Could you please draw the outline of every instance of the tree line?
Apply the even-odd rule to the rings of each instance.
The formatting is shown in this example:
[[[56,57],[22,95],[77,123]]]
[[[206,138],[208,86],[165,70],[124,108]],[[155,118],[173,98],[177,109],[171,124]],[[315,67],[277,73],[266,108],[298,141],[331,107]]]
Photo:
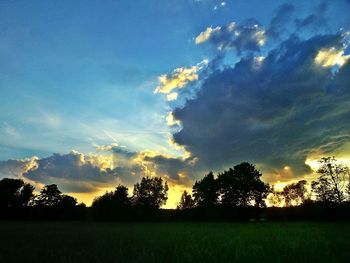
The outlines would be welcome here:
[[[182,194],[176,209],[160,209],[167,202],[169,185],[160,177],[144,177],[134,185],[132,195],[129,195],[129,189],[123,185],[118,185],[115,189],[95,198],[90,208],[80,203],[73,197],[62,193],[55,184],[47,185],[42,188],[39,194],[34,194],[34,187],[20,179],[5,178],[0,181],[0,218],[7,219],[11,218],[20,219],[80,219],[126,221],[167,220],[258,220],[330,219],[333,217],[343,219],[350,219],[350,175],[349,168],[338,163],[333,156],[320,159],[320,166],[317,172],[319,177],[309,184],[304,180],[286,185],[283,189],[279,190],[261,180],[262,173],[251,163],[243,162],[216,175],[210,172],[192,185],[192,195],[185,190]]]

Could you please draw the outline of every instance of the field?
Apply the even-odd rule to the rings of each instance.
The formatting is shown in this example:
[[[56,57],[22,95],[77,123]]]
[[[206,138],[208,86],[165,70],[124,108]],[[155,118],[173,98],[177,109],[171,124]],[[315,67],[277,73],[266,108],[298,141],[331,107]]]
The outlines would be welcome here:
[[[183,262],[326,262],[350,262],[350,223],[250,223],[244,224],[230,223],[137,223],[122,224],[116,223],[68,222],[0,222],[0,262],[66,262]]]

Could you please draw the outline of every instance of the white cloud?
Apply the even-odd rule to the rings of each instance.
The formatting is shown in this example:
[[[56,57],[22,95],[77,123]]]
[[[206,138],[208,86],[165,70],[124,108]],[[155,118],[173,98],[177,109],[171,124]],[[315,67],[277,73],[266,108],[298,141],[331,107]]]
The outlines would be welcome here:
[[[118,147],[119,145],[117,143],[113,143],[109,145],[94,145],[97,150],[100,151],[110,151],[114,148]],[[122,147],[124,146],[119,146]]]
[[[167,100],[169,101],[173,101],[177,99],[178,95],[178,93],[174,92],[167,95]]]

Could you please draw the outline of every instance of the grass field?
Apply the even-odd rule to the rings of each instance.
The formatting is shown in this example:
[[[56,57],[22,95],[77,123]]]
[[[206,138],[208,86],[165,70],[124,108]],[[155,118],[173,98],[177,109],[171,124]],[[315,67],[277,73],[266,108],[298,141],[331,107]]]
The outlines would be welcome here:
[[[350,223],[250,223],[244,224],[230,223],[147,223],[133,224],[74,222],[0,222],[0,262],[8,263],[13,262],[153,262],[296,262],[350,262]]]

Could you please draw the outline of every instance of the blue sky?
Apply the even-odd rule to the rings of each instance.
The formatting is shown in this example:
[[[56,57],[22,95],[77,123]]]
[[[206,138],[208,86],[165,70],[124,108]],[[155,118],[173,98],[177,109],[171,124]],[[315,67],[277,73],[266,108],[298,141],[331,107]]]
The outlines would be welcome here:
[[[54,153],[67,155],[73,150],[86,156],[96,154],[97,146],[119,145],[116,152],[145,154],[163,156],[167,161],[152,163],[161,175],[174,180],[174,185],[188,186],[187,181],[179,182],[170,174],[180,166],[190,182],[196,178],[196,174],[208,169],[224,168],[241,159],[235,155],[217,163],[208,161],[222,156],[201,153],[210,151],[223,137],[217,138],[198,136],[195,128],[188,123],[201,127],[201,119],[205,125],[219,118],[210,118],[210,113],[221,115],[209,100],[206,116],[191,114],[206,106],[196,102],[197,92],[206,102],[205,88],[216,73],[209,70],[213,61],[220,55],[224,57],[218,70],[225,74],[225,67],[233,68],[234,63],[250,56],[267,57],[272,49],[280,50],[281,42],[296,34],[303,42],[315,36],[343,33],[350,29],[349,2],[345,0],[333,1],[306,1],[239,0],[226,1],[200,0],[134,1],[55,1],[0,1],[0,158],[6,166],[8,160],[22,160],[36,156],[40,159],[48,158]],[[237,46],[220,53],[215,45],[221,43],[235,44],[223,40],[224,34],[220,33],[214,38],[206,40],[204,44],[196,44],[196,37],[208,28],[223,27],[235,22],[243,30],[247,27],[246,20],[251,19],[267,32],[282,5],[292,5],[293,13],[287,18],[287,13],[278,19],[282,31],[276,39],[266,35],[267,41],[257,50],[245,50],[238,52]],[[160,85],[159,77],[165,73],[169,80],[174,76],[174,69],[196,67],[196,81],[186,81],[185,88],[178,88],[178,100],[166,101],[166,94],[153,92]],[[285,161],[273,159],[277,165],[272,170],[272,161],[252,155],[252,160],[270,172],[300,160],[296,157]],[[169,127],[166,118],[170,111],[184,125]],[[347,146],[341,145],[325,153],[348,153]],[[183,168],[194,160],[207,160],[195,167]],[[307,149],[311,152],[319,145],[313,144]],[[339,134],[348,131],[339,125]],[[169,138],[177,142],[177,147],[169,143]],[[191,153],[192,160],[187,160],[186,151]],[[348,53],[348,48],[344,47],[343,59]],[[210,149],[203,147],[211,139]],[[332,70],[337,70],[338,65],[334,64]],[[38,183],[48,183],[44,180],[37,180]],[[219,122],[217,127],[227,127]],[[241,158],[250,158],[248,153]],[[307,153],[301,161],[305,163]],[[221,85],[229,85],[231,80]],[[9,175],[4,171],[2,177]],[[284,44],[291,48],[296,46]],[[207,67],[204,60],[210,63]],[[224,151],[226,156],[231,154]]]

